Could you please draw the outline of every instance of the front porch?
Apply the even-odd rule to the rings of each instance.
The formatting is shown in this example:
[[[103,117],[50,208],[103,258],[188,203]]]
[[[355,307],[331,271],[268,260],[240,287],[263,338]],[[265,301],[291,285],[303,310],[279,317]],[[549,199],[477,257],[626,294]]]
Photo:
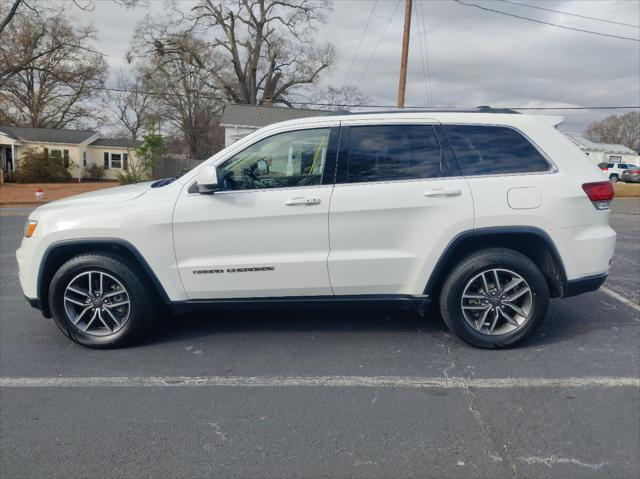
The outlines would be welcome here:
[[[11,180],[16,171],[17,165],[17,156],[16,151],[17,149],[15,143],[8,144],[0,143],[0,163],[1,167],[0,182],[4,182],[6,180]]]

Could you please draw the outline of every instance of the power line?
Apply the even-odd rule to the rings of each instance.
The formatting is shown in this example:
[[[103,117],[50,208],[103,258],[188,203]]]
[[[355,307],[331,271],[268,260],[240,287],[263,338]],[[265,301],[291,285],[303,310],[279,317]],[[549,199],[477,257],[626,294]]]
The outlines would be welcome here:
[[[421,12],[420,16],[422,23],[422,37],[424,40],[424,47],[426,66],[426,70],[428,85],[428,99],[429,103],[433,103],[433,92],[430,71],[429,51],[428,47],[427,28],[424,16],[424,7],[421,1],[419,7]]]
[[[500,106],[499,109],[528,110],[609,110],[632,109],[640,109],[640,105],[636,106],[626,105],[617,105],[615,106],[584,106],[564,107],[552,106],[530,107],[506,106]],[[142,90],[105,87],[93,88],[100,91],[125,92],[158,96],[173,96],[209,99],[217,100],[230,103],[228,98],[210,95],[205,95],[194,92],[190,95],[182,93],[165,93]],[[392,104],[383,105],[336,103],[330,103],[303,101],[289,101],[290,104],[301,105],[308,105],[343,108],[377,108],[396,109]],[[469,110],[465,107],[453,108],[449,106],[405,106],[404,110],[412,110],[416,109],[429,110]],[[247,103],[237,103],[240,104],[254,106]],[[0,92],[8,90],[0,88]],[[477,107],[471,107],[472,110]]]
[[[348,70],[344,80],[343,87],[346,86],[349,77],[356,58],[358,54],[365,35],[375,11],[378,1],[379,0],[375,0],[375,2],[365,26],[364,30],[363,30],[355,52],[352,59]]]
[[[608,23],[637,28],[640,28],[640,25],[636,25],[605,19],[577,14],[568,12],[560,11],[543,7],[521,3],[515,1],[509,0],[497,0],[505,3],[512,4],[534,9],[540,10],[567,15],[576,17],[586,19]]]
[[[418,2],[418,6],[416,8],[416,12],[415,17],[417,25],[417,29],[419,45],[420,49],[420,56],[422,68],[425,90],[425,98],[427,103],[431,103],[429,96],[429,87],[428,83],[426,70],[424,56],[424,52],[422,38],[420,30],[421,29],[419,12],[418,11],[420,7],[420,2]]]
[[[502,11],[493,9],[473,3],[467,3],[461,0],[452,0],[463,6],[474,7],[486,11],[495,13],[523,20],[569,30],[612,38],[627,40],[636,42],[640,42],[640,39],[609,34],[571,27],[566,26],[544,21],[509,13]]]
[[[395,14],[398,9],[401,0],[397,0],[396,5],[385,26],[378,42],[359,80],[356,87],[359,87],[367,72],[375,55],[377,52],[379,47],[383,40],[387,30]]]

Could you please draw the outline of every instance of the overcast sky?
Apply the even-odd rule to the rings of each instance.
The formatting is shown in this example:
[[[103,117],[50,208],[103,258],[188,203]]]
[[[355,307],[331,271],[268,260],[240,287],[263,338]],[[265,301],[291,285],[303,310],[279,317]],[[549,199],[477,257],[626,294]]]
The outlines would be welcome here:
[[[481,10],[472,6],[464,6],[451,0],[414,1],[406,105],[411,106],[439,106],[470,107],[485,105],[508,107],[640,105],[640,43],[562,29]],[[397,90],[405,0],[336,0],[326,25],[320,27],[316,35],[319,41],[331,41],[337,46],[339,61],[324,79],[333,86],[358,85],[375,105],[395,106]],[[151,0],[148,7],[128,9],[107,0],[96,0],[94,12],[75,12],[83,22],[92,22],[99,32],[98,49],[105,54],[113,74],[125,66],[124,57],[137,24],[146,14],[157,15],[167,11],[164,0]],[[618,36],[640,38],[640,29],[524,7],[497,0],[463,0],[485,7],[546,22]],[[587,16],[640,25],[640,4],[637,0],[553,1],[513,0],[522,3]],[[581,131],[586,124],[614,112],[591,111],[571,112],[550,111],[568,117],[564,131]],[[195,1],[177,1],[180,8],[187,11]],[[359,52],[355,55],[361,36],[363,40]],[[426,42],[423,34],[422,24],[426,25]],[[426,45],[427,56],[420,54]],[[367,31],[362,35],[371,14]],[[348,79],[347,72],[354,61]]]

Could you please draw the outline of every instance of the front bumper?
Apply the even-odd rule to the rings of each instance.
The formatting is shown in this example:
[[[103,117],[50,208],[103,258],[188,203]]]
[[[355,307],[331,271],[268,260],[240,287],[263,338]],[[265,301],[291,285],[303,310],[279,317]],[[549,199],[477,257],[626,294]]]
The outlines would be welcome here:
[[[595,291],[606,281],[608,274],[595,275],[577,279],[567,281],[565,288],[563,297],[570,297],[579,295],[585,293]]]

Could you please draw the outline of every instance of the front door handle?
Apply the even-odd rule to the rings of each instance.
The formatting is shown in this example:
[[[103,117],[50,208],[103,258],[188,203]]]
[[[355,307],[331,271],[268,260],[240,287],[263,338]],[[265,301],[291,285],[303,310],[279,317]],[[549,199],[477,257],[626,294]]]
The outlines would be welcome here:
[[[425,197],[448,197],[457,196],[461,195],[461,190],[457,188],[433,188],[435,189],[427,190],[424,194]]]
[[[288,200],[284,203],[288,206],[307,205],[307,206],[314,205],[322,203],[321,202],[320,198],[314,197],[294,197]]]

